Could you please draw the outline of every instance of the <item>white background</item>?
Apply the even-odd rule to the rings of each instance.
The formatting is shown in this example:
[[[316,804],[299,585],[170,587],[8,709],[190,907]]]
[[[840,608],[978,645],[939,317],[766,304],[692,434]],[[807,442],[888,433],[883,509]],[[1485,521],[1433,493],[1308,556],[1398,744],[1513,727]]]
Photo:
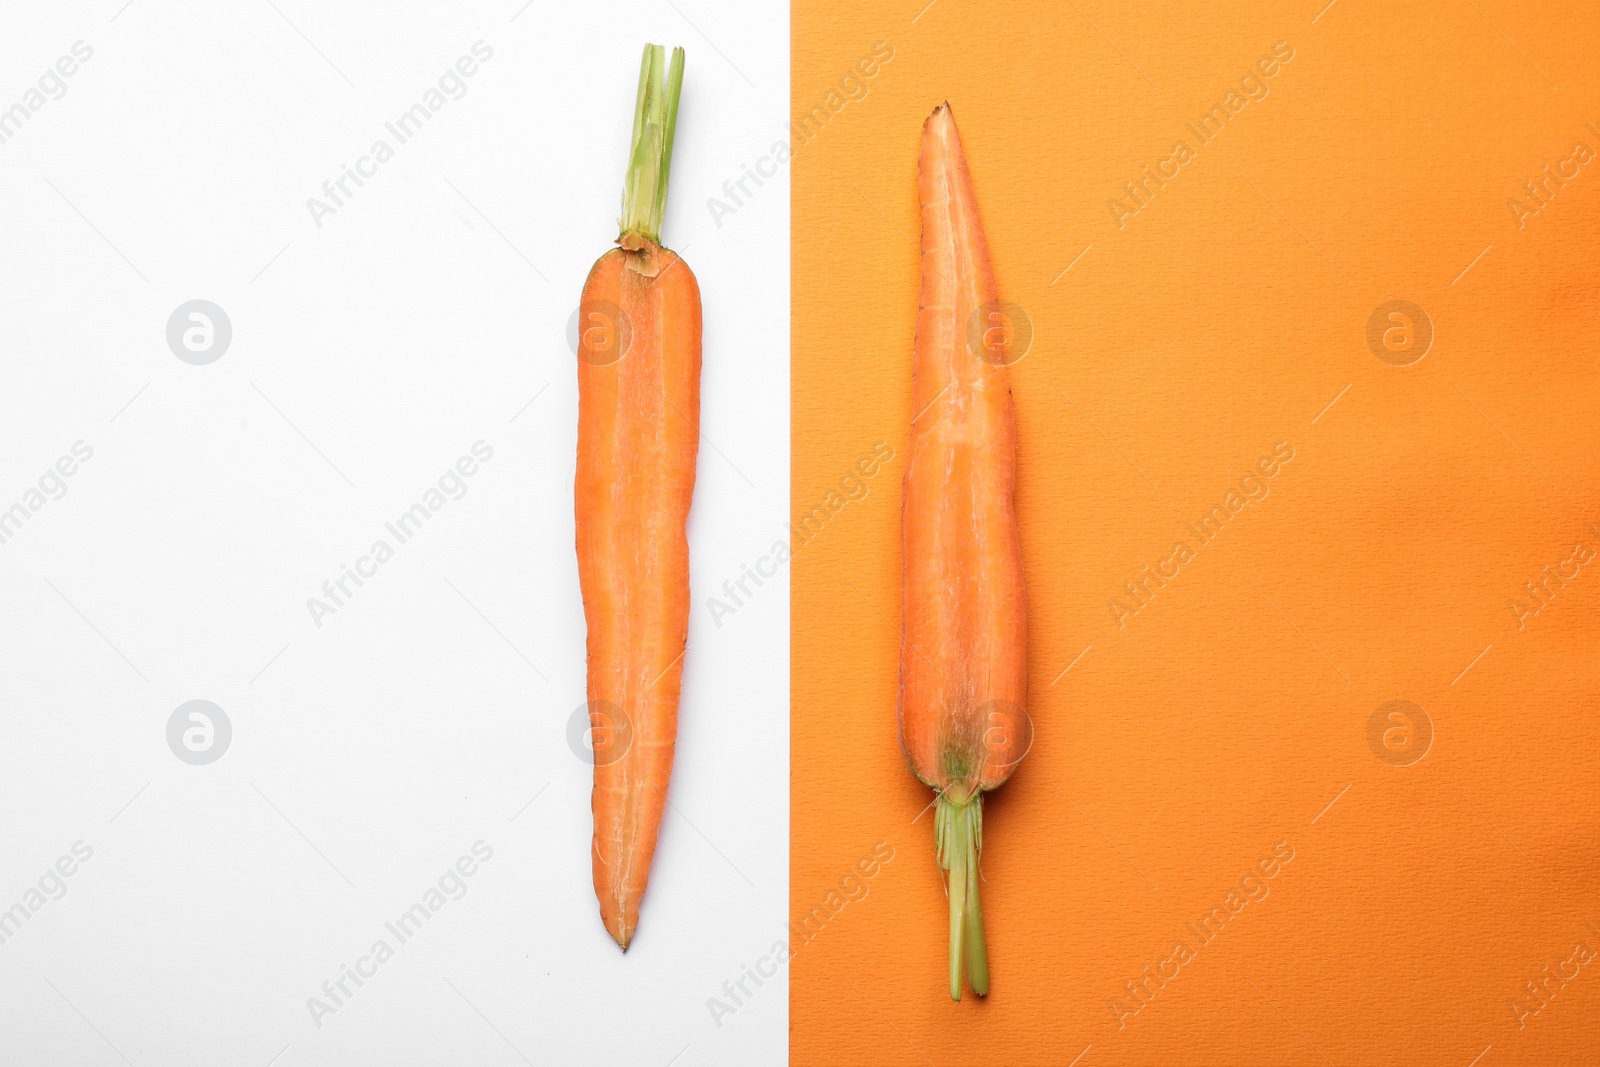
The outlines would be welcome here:
[[[7,3],[0,18],[0,108],[10,107],[79,39],[95,54],[0,151],[5,227],[0,265],[0,510],[14,504],[80,439],[94,454],[1,550],[0,910],[14,904],[80,839],[94,855],[0,950],[0,1062],[34,1065],[635,1064],[779,1064],[786,1057],[787,985],[781,972],[717,1028],[705,1003],[783,937],[787,902],[787,569],[718,628],[706,599],[785,534],[788,473],[788,178],[783,172],[719,228],[705,201],[783,135],[788,83],[787,7],[684,0],[614,3],[311,3],[306,0]],[[567,721],[584,696],[584,628],[573,548],[576,370],[564,337],[586,270],[614,238],[642,42],[686,45],[688,58],[665,236],[699,275],[706,319],[702,450],[690,532],[694,591],[676,770],[637,938],[625,958],[601,927],[590,877],[590,769],[567,747]],[[494,858],[319,1029],[305,1003],[358,958],[477,840]],[[232,347],[208,367],[181,363],[165,343],[168,315],[196,297],[217,302],[233,322]],[[189,699],[214,700],[233,722],[232,747],[209,767],[181,763],[165,741],[168,716]],[[480,39],[495,53],[413,140],[401,146],[384,130]],[[412,541],[400,546],[384,530],[480,439],[494,454]],[[382,136],[397,155],[318,229],[305,202]],[[382,537],[398,550],[337,613],[314,625],[305,602]]]

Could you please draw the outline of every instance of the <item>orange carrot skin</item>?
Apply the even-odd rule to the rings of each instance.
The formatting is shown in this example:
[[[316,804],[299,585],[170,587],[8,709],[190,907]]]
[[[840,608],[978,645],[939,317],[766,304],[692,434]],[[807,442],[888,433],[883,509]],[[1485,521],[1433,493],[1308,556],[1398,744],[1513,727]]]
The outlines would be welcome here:
[[[928,786],[962,799],[996,787],[1008,778],[1031,744],[1032,730],[1026,718],[1026,606],[1020,538],[1014,503],[1016,472],[1015,422],[1010,381],[1004,358],[981,358],[970,345],[975,312],[985,323],[997,292],[968,169],[948,104],[925,121],[919,167],[919,189],[922,208],[921,301],[915,343],[912,414],[903,502],[903,629],[899,721],[902,746],[913,773]]]
[[[695,276],[676,254],[632,236],[596,261],[585,283],[580,308],[578,456],[575,479],[576,543],[587,630],[587,690],[595,741],[593,879],[605,928],[625,951],[633,936],[663,813],[673,758],[690,601],[686,523],[693,493],[698,445],[702,327],[700,294]],[[626,349],[615,359],[621,334],[626,336]]]

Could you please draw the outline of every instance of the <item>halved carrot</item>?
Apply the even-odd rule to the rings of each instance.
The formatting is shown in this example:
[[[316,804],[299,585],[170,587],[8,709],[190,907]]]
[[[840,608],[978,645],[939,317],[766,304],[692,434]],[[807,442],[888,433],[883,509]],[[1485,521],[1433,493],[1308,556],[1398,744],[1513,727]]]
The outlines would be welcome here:
[[[579,420],[575,488],[576,544],[587,627],[588,699],[594,744],[592,876],[604,926],[625,952],[635,932],[671,774],[690,601],[686,529],[696,473],[702,321],[698,284],[688,265],[659,244],[685,54],[675,48],[667,72],[661,45],[645,46],[617,247],[601,256],[587,276],[580,303]]]
[[[1026,612],[1020,540],[1013,500],[1016,468],[1013,403],[1006,363],[1009,332],[999,305],[968,168],[948,104],[943,104],[924,122],[919,169],[922,226],[921,295],[915,345],[912,412],[903,503],[903,634],[900,661],[899,727],[901,744],[913,774],[937,792],[935,830],[939,866],[946,872],[950,914],[949,978],[952,999],[960,1000],[963,968],[976,994],[988,994],[989,970],[979,894],[983,793],[1004,783],[1032,741],[1026,710]]]

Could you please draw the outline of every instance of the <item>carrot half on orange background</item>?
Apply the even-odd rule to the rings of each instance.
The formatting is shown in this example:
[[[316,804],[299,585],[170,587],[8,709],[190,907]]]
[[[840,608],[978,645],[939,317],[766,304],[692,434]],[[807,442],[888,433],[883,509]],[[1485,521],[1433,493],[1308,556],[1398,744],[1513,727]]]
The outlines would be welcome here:
[[[936,792],[935,844],[949,899],[949,974],[951,999],[960,1000],[963,974],[980,997],[989,991],[989,968],[979,893],[983,794],[1005,782],[1032,742],[1026,706],[1026,613],[1020,538],[1013,499],[1016,469],[1015,424],[1009,374],[1011,327],[999,302],[968,168],[949,105],[944,103],[924,123],[919,164],[921,221],[921,289],[913,368],[913,404],[903,502],[903,622],[898,719],[901,744],[912,772]]]
[[[669,69],[661,45],[644,48],[617,246],[597,259],[584,284],[579,311],[579,417],[575,489],[576,545],[587,629],[587,694],[594,753],[592,868],[603,926],[625,952],[634,936],[665,804],[673,757],[690,600],[686,524],[695,482],[698,439],[702,325],[700,296],[694,273],[660,241],[685,53],[674,48]]]

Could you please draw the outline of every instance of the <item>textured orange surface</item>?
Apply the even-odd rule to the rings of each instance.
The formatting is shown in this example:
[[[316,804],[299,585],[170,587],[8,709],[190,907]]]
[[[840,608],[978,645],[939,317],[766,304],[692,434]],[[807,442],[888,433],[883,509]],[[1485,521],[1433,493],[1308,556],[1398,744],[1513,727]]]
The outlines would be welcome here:
[[[794,1064],[1473,1064],[1600,1063],[1600,870],[1596,864],[1600,655],[1600,397],[1595,336],[1600,320],[1600,34],[1590,9],[1575,4],[1207,4],[796,1],[793,16],[793,387],[792,882],[791,1059]],[[986,808],[984,870],[993,994],[952,1004],[946,991],[946,906],[933,855],[929,794],[906,770],[894,733],[900,587],[899,509],[918,283],[915,163],[921,122],[944,99],[960,122],[1000,292],[1032,318],[1032,349],[1013,369],[1019,440],[1019,508],[1029,591],[1031,754]]]

